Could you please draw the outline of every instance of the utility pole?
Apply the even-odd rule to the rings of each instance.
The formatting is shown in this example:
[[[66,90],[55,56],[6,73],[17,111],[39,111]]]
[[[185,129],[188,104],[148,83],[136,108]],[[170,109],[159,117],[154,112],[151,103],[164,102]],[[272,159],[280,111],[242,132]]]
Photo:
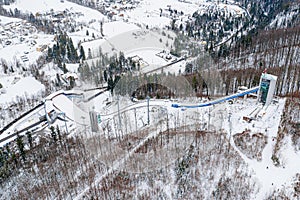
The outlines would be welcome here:
[[[137,123],[136,112],[136,108],[134,108],[135,119],[135,123],[136,135],[137,133]]]
[[[209,107],[208,120],[208,127],[207,128],[209,132],[210,127],[210,123],[211,111],[210,107]]]
[[[231,145],[230,140],[231,140],[232,130],[232,118],[231,105],[229,105],[228,121],[229,123],[229,133],[228,148],[228,153],[229,155]],[[227,166],[228,168],[229,171],[229,161]]]
[[[63,111],[63,113],[65,124],[66,132],[68,136],[68,132],[66,120],[66,115]]]
[[[230,143],[232,132],[232,121],[231,116],[232,118],[231,106],[229,105],[230,106],[229,109],[230,107],[228,115],[229,129],[229,144],[228,147],[229,145],[228,149],[228,153],[230,149]]]
[[[81,116],[81,118],[83,122],[84,130],[86,134],[86,130],[85,117],[84,116]]]
[[[119,126],[119,130],[121,130],[121,123],[120,110],[119,99],[120,101],[120,97],[118,94],[117,98],[118,108],[118,114]]]
[[[149,104],[150,98],[147,94],[146,100],[147,98],[147,116],[148,114],[147,124],[150,125],[150,115]]]

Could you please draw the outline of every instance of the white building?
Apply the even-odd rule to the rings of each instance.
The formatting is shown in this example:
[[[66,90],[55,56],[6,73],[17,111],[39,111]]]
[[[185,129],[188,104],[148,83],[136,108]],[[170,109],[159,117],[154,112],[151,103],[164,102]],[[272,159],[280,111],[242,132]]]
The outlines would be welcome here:
[[[272,75],[264,73],[263,73],[260,80],[260,85],[258,95],[258,100],[261,104],[262,103],[267,106],[272,102],[275,91],[276,86],[277,76]]]

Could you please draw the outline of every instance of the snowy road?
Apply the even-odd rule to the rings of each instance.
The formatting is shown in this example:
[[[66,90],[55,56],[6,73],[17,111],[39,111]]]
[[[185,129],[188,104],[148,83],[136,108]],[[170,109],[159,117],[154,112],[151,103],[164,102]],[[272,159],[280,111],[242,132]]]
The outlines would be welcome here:
[[[41,123],[46,121],[43,117],[43,119],[40,117],[45,115],[44,107],[40,107],[43,105],[39,105],[33,109],[29,112],[19,118],[17,118],[14,122],[10,124],[10,126],[0,134],[0,147],[4,146],[7,143],[14,140],[17,136],[18,134],[21,135],[25,134],[25,131],[30,131],[35,130],[33,129],[39,130],[45,126],[46,125]],[[42,126],[37,126],[40,125]]]

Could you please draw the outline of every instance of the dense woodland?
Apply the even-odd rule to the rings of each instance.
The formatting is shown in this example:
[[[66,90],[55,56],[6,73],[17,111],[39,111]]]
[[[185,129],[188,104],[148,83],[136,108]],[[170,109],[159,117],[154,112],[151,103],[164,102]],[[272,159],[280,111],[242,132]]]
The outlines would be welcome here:
[[[37,138],[29,133],[13,142],[10,146],[0,149],[0,186],[17,192],[9,194],[11,199],[41,198],[73,198],[82,192],[82,188],[90,187],[82,199],[90,199],[101,198],[108,199],[117,197],[121,199],[135,198],[139,199],[152,198],[163,198],[181,199],[186,197],[190,199],[233,198],[249,199],[249,195],[255,193],[258,189],[250,173],[243,170],[246,166],[235,150],[231,147],[226,139],[225,133],[190,130],[184,125],[175,129],[168,129],[144,143],[125,161],[124,165],[130,167],[111,170],[111,166],[117,160],[121,160],[134,149],[133,145],[137,145],[148,131],[143,131],[125,136],[112,134],[109,130],[105,131],[106,136],[82,132],[81,136],[68,137],[63,127],[51,127],[50,134],[43,136],[38,143]],[[277,144],[272,157],[277,163],[282,161],[276,157],[284,137],[292,136],[296,149],[300,140],[299,134],[294,134],[298,129],[299,113],[290,108],[300,105],[298,99],[290,99],[286,105],[286,111],[281,123],[284,127],[288,128],[289,132],[285,129],[280,130],[277,140]],[[251,158],[260,159],[259,155],[265,144],[265,138],[254,134],[250,139],[250,144],[244,132],[234,136],[237,144],[245,154]],[[164,167],[134,174],[130,169],[134,168],[141,169],[143,162],[137,160],[140,156],[144,157],[148,154],[149,158],[152,154],[156,155],[156,162]],[[192,141],[178,158],[166,165],[167,160],[159,159],[162,152],[184,145],[184,141]],[[287,193],[283,190],[270,192],[270,197],[296,197],[299,193],[299,181],[296,176],[292,193]],[[9,185],[4,184],[9,180],[15,184]],[[12,176],[17,173],[23,174],[19,176]],[[84,135],[89,134],[88,140]]]
[[[298,56],[300,49],[299,50],[300,41],[299,34],[300,30],[299,21],[299,15],[294,15],[288,22],[289,25],[284,28],[269,29],[267,26],[275,17],[281,11],[287,13],[290,9],[299,13],[299,5],[295,5],[290,2],[277,1],[272,5],[268,2],[263,2],[261,7],[256,3],[251,3],[250,15],[257,17],[257,21],[250,20],[256,28],[249,30],[247,34],[236,35],[226,42],[214,47],[208,42],[205,48],[213,60],[208,62],[203,62],[203,53],[200,55],[198,60],[186,66],[186,73],[192,76],[193,84],[202,96],[202,80],[209,71],[221,74],[222,78],[214,81],[221,81],[222,85],[217,85],[216,88],[211,88],[210,94],[228,94],[236,91],[238,86],[245,85],[243,86],[252,87],[258,85],[261,73],[266,69],[270,73],[278,76],[277,87],[276,94],[281,96],[288,95],[298,95],[300,88],[300,69],[299,65],[300,61]],[[180,52],[186,44],[185,39],[181,40],[186,36],[180,36],[180,43],[175,41],[175,52]],[[264,11],[273,10],[267,17],[261,16]],[[192,51],[192,55],[198,54]]]
[[[85,197],[89,199],[100,198],[113,198],[118,197],[122,199],[135,198],[166,197],[171,194],[172,199],[180,199],[184,197],[194,198],[233,197],[247,198],[248,194],[256,190],[256,186],[251,180],[251,174],[238,170],[245,165],[225,140],[224,133],[209,133],[194,131],[189,131],[183,128],[184,132],[170,130],[163,132],[140,147],[142,152],[135,152],[135,155],[145,156],[147,152],[151,153],[176,147],[182,145],[182,141],[185,141],[184,137],[194,141],[187,149],[185,153],[176,160],[163,168],[145,173],[133,173],[119,169],[108,171],[109,167],[118,159],[122,159],[124,151],[119,152],[116,145],[126,149],[130,152],[132,148],[125,137],[116,137],[112,134],[106,139],[96,134],[92,135],[87,140],[82,137],[67,137],[66,133],[60,128],[51,127],[51,134],[43,137],[38,144],[29,132],[25,137],[18,137],[14,144],[6,147],[0,151],[1,170],[0,183],[3,187],[7,187],[18,192],[9,194],[11,199],[42,198],[72,198],[80,193],[83,187],[91,186]],[[126,161],[127,165],[139,168],[140,163],[134,156]],[[159,190],[160,183],[176,185],[169,194],[167,187]],[[131,144],[135,144],[145,132],[140,132],[131,139]],[[204,186],[200,183],[205,180],[210,180],[210,184]],[[102,176],[101,184],[95,184],[95,180]],[[8,186],[3,183],[9,180],[15,184]],[[18,173],[23,173],[20,177],[11,175]],[[145,184],[149,185],[149,188],[139,188]],[[208,196],[204,196],[206,190],[211,191]],[[165,160],[159,160],[160,164],[164,165]],[[218,175],[216,171],[225,171]],[[218,182],[214,183],[217,178]]]

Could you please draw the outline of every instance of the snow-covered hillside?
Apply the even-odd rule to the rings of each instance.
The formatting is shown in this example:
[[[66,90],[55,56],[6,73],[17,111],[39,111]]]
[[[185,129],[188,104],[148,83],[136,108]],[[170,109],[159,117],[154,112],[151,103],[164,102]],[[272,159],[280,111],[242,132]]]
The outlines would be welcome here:
[[[244,0],[119,0],[37,0],[6,0],[0,4],[0,199],[204,199],[297,199],[300,195],[300,117],[299,25],[299,4],[291,0],[286,2],[279,0],[272,3],[267,0],[258,1]],[[268,73],[277,76],[277,84],[270,104],[259,102],[266,85],[260,85],[263,68],[270,68]]]
[[[54,0],[48,1],[50,0],[42,0],[36,1],[33,5],[31,0],[16,0],[15,2],[8,6],[4,6],[5,9],[9,10],[13,10],[17,9],[25,13],[31,13],[35,15],[39,14],[41,15],[51,13],[51,12],[60,13],[65,11],[77,13],[78,17],[74,19],[78,22],[83,22],[87,23],[93,20],[104,20],[106,17],[98,11],[80,6],[78,4],[72,3],[68,1]]]
[[[1,94],[0,104],[3,106],[3,105],[8,104],[11,102],[17,102],[17,98],[22,98],[26,96],[30,98],[33,96],[37,95],[41,96],[41,93],[45,90],[45,86],[32,77],[21,77],[15,76],[13,80],[9,79],[12,77],[0,79],[2,80],[3,88],[1,89],[3,94]]]

